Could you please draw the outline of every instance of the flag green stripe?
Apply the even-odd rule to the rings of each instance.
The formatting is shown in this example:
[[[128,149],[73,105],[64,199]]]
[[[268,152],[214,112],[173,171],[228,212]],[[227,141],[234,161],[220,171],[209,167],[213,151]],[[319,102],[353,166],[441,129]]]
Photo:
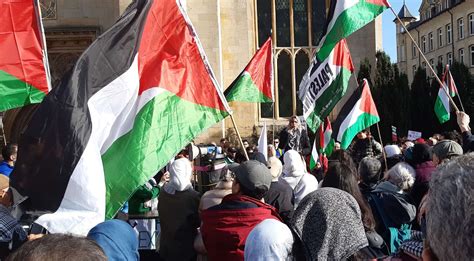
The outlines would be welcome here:
[[[316,100],[314,109],[312,113],[310,114],[306,120],[308,126],[315,134],[323,119],[328,116],[339,101],[346,92],[349,84],[348,85],[351,75],[351,71],[344,67],[342,67],[340,73],[336,78],[320,97]]]
[[[450,120],[450,114],[446,109],[441,99],[438,94],[438,96],[435,102],[435,106],[434,110],[437,117],[440,122],[440,123],[444,123]]]
[[[331,28],[323,42],[320,49],[317,53],[317,56],[320,61],[325,60],[329,55],[333,49],[336,44],[342,39],[347,37],[364,26],[369,23],[373,20],[386,9],[386,7],[372,4],[364,1],[360,1],[359,3],[343,11],[338,17],[332,28]]]
[[[4,71],[0,70],[0,111],[3,111],[19,107],[26,105],[35,103],[39,103],[42,101],[46,94],[33,86],[20,80],[12,75]]]
[[[380,121],[380,118],[374,115],[373,115],[366,113],[362,113],[357,119],[357,121],[352,125],[347,128],[344,133],[341,140],[341,148],[345,150],[348,148],[356,134],[361,131]]]
[[[324,149],[324,153],[329,157],[332,153],[334,149],[335,143],[334,139],[331,138],[330,142],[327,145]]]
[[[228,102],[234,101],[253,102],[262,102],[260,103],[272,102],[271,98],[264,95],[256,85],[251,78],[250,74],[244,72],[236,81],[231,87],[230,91],[226,94],[226,98]]]
[[[120,208],[129,198],[136,188],[144,183],[166,165],[168,161],[189,143],[198,133],[227,117],[227,112],[218,110],[200,105],[184,100],[167,91],[153,98],[138,112],[132,130],[115,141],[111,146],[102,156],[104,167],[106,190],[106,218],[112,218]]]

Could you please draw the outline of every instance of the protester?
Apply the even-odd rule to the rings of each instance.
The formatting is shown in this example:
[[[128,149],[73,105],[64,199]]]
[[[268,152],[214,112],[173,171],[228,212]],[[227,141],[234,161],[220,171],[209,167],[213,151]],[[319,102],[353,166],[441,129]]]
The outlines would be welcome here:
[[[27,239],[27,234],[20,224],[16,218],[11,215],[9,208],[11,205],[11,194],[9,191],[9,178],[4,175],[0,175],[0,260],[4,260],[11,252],[15,250],[23,244]]]
[[[385,150],[387,164],[385,164],[385,160],[384,159],[380,159],[383,163],[383,169],[387,169],[387,170],[391,168],[398,163],[404,161],[401,149],[397,146],[399,145],[386,145],[384,148],[384,152]]]
[[[228,139],[226,138],[221,138],[220,141],[220,147],[221,147],[223,152],[226,152],[231,146],[231,145]]]
[[[275,138],[273,144],[274,147],[276,152],[275,156],[278,158],[281,158],[284,153],[284,150],[280,148],[279,147],[279,143],[280,143],[278,138]]]
[[[250,146],[250,145],[249,141],[244,139],[242,142],[245,150],[246,149]]]
[[[463,141],[463,148],[465,152],[470,152],[474,151],[474,135],[472,135],[470,125],[469,127],[470,121],[470,116],[465,113],[460,111],[458,112],[457,113],[457,122],[461,131],[461,133]]]
[[[281,177],[279,182],[285,182],[290,185],[293,191],[294,197],[294,207],[296,208],[300,201],[308,194],[314,191],[318,188],[318,183],[315,177],[306,172],[306,166],[301,156],[297,151],[293,150],[288,150],[284,155],[284,160],[283,173]]]
[[[274,219],[266,219],[253,228],[246,240],[244,252],[244,260],[255,261],[280,261],[291,260],[291,254],[294,240],[290,229],[286,225],[279,221]]]
[[[360,250],[368,246],[368,242],[361,219],[361,212],[356,200],[348,193],[338,189],[330,188],[322,188],[309,194],[301,203],[296,210],[291,221],[291,226],[297,237],[298,242],[294,245],[293,254],[299,259],[303,258],[306,260],[346,260],[358,254]]]
[[[290,117],[288,126],[280,132],[279,139],[280,143],[278,147],[285,151],[294,150],[298,152],[303,155],[309,155],[311,152],[311,147],[309,138],[306,129],[304,129],[299,120],[298,115]]]
[[[244,257],[245,242],[251,230],[262,221],[266,219],[272,219],[281,220],[276,210],[271,206],[262,202],[263,198],[269,189],[271,183],[272,177],[267,166],[257,161],[249,160],[237,166],[231,166],[230,169],[235,175],[232,187],[232,194],[225,197],[220,204],[203,211],[201,215],[202,219],[201,231],[205,247],[207,251],[209,260],[242,260]]]
[[[145,184],[139,187],[132,196],[129,200],[128,211],[129,214],[143,214],[148,212],[152,210],[153,205],[152,200],[157,198],[160,192],[160,188],[157,186],[156,181],[152,178]],[[154,207],[156,210],[156,205]],[[156,202],[153,203],[156,204]]]
[[[472,192],[474,191],[474,154],[471,153],[452,160],[440,167],[436,170],[430,183],[430,196],[427,203],[426,229],[427,235],[424,249],[423,250],[423,259],[428,261],[435,260],[445,261],[446,260],[471,260],[474,256],[474,237],[471,235],[474,230],[474,200]]]
[[[268,156],[269,154],[268,164],[270,168],[270,172],[272,176],[272,180],[269,191],[267,193],[264,198],[265,202],[275,207],[284,221],[287,222],[290,220],[294,209],[294,201],[293,191],[289,184],[284,181],[279,182],[279,178],[282,172],[282,166],[281,161],[275,156],[275,150],[272,145],[268,145]]]
[[[413,157],[411,162],[416,172],[416,176],[414,185],[410,195],[416,207],[418,207],[423,197],[427,192],[429,188],[429,182],[431,178],[431,174],[436,168],[432,160],[432,156],[431,149],[428,144],[416,144],[413,148]]]
[[[0,164],[0,174],[2,174],[8,177],[9,177],[12,171],[17,157],[18,147],[16,144],[8,144],[2,148],[2,154],[3,160]]]
[[[12,261],[41,261],[45,260],[52,261],[62,261],[66,260],[71,261],[107,261],[108,259],[103,250],[98,244],[91,239],[83,237],[78,237],[70,235],[58,234],[49,234],[40,238],[33,240],[27,242],[15,252],[10,255],[7,260]],[[138,260],[138,256],[137,259],[132,260]]]
[[[414,184],[415,174],[415,170],[408,164],[403,162],[397,164],[388,171],[386,175],[386,180],[377,185],[375,189],[369,194],[369,203],[373,212],[377,225],[376,231],[383,236],[386,242],[390,242],[390,236],[388,228],[401,228],[402,225],[411,223],[416,218],[416,208],[410,198],[406,193]]]
[[[232,176],[230,172],[227,167],[224,167],[221,172],[221,176],[219,181],[216,185],[214,189],[205,192],[201,198],[199,208],[200,212],[211,207],[215,206],[220,204],[225,196],[232,193]]]
[[[138,241],[136,233],[130,225],[123,221],[114,219],[106,221],[97,225],[89,231],[87,237],[97,243],[102,249],[107,257],[107,260],[112,261],[134,261],[139,260],[138,245]]]
[[[433,147],[432,152],[432,160],[434,165],[437,166],[448,161],[453,158],[459,156],[463,154],[463,150],[461,144],[460,146],[457,142],[450,140],[442,140]]]
[[[374,139],[371,135],[369,130],[363,130],[357,134],[355,142],[352,144],[348,150],[351,155],[354,162],[358,165],[363,158],[368,156],[377,158],[382,156],[382,148],[381,144],[374,140]]]
[[[360,180],[359,184],[359,188],[363,196],[367,201],[368,194],[374,190],[380,179],[382,170],[382,165],[380,160],[370,157],[366,157],[361,160],[358,168],[359,180]]]
[[[200,197],[198,192],[194,191],[191,184],[192,170],[191,162],[186,158],[179,158],[173,162],[170,168],[170,181],[163,186],[163,190],[159,196],[158,211],[159,209],[161,231],[160,238],[160,258],[164,260],[193,260],[197,257],[193,244],[197,233],[197,229],[200,225],[200,220],[198,212]]]
[[[362,220],[364,227],[366,231],[373,231],[375,228],[375,222],[371,210],[369,206],[363,197],[361,193],[357,182],[355,170],[344,164],[339,162],[331,162],[328,169],[327,173],[322,182],[322,187],[330,187],[339,189],[344,191],[350,194],[357,202],[362,213]]]

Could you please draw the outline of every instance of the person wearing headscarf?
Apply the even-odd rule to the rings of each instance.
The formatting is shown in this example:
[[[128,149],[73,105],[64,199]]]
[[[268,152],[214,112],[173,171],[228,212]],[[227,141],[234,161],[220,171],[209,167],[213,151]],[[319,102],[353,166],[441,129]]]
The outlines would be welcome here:
[[[119,261],[123,260],[128,261],[134,261],[139,260],[138,243],[138,239],[132,227],[127,223],[121,220],[113,219],[98,224],[88,232],[87,238],[88,238],[96,242],[102,249],[107,257],[108,260],[113,261]]]
[[[275,150],[273,145],[268,145],[268,157],[269,155],[268,164],[272,176],[272,180],[269,191],[267,193],[264,198],[266,203],[271,205],[275,207],[284,221],[287,222],[290,220],[294,209],[294,202],[293,191],[289,184],[284,181],[279,182],[279,178],[282,172],[282,164],[280,160],[275,156]]]
[[[314,191],[318,188],[318,183],[317,179],[306,171],[306,167],[303,160],[301,156],[297,151],[293,150],[288,150],[284,155],[284,160],[283,173],[280,178],[279,182],[285,182],[290,185],[293,191],[294,199],[294,208],[296,208],[301,200],[308,194]]]
[[[198,212],[200,198],[199,193],[194,190],[191,185],[192,169],[191,161],[184,157],[175,160],[171,165],[169,170],[170,174],[170,181],[164,185],[163,190],[159,196],[158,210],[160,217],[161,232],[160,239],[160,258],[163,260],[195,260],[196,254],[193,244],[197,233],[197,229],[200,225],[200,220]]]
[[[247,237],[244,252],[244,260],[253,261],[279,261],[292,260],[291,255],[294,240],[290,229],[283,223],[274,219],[266,219],[253,228]]]
[[[367,247],[368,243],[361,217],[361,212],[357,202],[350,194],[341,190],[333,188],[321,188],[307,195],[300,204],[293,215],[290,225],[297,236],[297,243],[294,247],[293,252],[295,256],[307,260],[345,260],[357,255],[359,251]]]
[[[300,122],[299,118],[296,116],[292,116],[289,120],[289,124],[285,129],[280,132],[279,139],[280,143],[279,144],[279,148],[286,152],[286,151],[290,150],[294,150],[304,155],[309,155],[311,152],[310,141],[306,129],[304,129]]]

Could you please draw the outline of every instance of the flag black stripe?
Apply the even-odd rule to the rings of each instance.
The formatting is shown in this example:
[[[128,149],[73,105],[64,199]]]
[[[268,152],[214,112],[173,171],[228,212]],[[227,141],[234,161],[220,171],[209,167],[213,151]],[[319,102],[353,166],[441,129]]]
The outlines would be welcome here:
[[[352,110],[357,102],[361,97],[362,92],[362,88],[356,88],[356,89],[350,97],[346,102],[339,113],[338,116],[332,125],[333,133],[332,137],[336,140],[342,124],[346,118]]]
[[[30,198],[31,209],[55,211],[59,208],[71,175],[76,167],[90,138],[92,127],[89,110],[87,105],[88,101],[92,96],[128,70],[131,66],[138,51],[141,35],[147,15],[153,0],[139,0],[133,2],[113,26],[95,41],[91,45],[81,56],[74,67],[62,80],[59,86],[53,89],[45,98],[32,117],[25,132],[23,133],[19,143],[18,158],[15,168],[11,176],[11,186],[21,194]]]

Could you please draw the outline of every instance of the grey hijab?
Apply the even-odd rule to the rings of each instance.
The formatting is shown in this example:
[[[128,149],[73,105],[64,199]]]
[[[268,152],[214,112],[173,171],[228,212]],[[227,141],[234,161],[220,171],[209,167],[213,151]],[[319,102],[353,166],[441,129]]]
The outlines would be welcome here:
[[[296,234],[302,242],[302,249],[307,260],[343,260],[349,258],[359,250],[369,245],[361,219],[361,212],[355,199],[349,194],[341,190],[333,188],[321,188],[307,195],[301,202],[295,212],[290,223]]]

